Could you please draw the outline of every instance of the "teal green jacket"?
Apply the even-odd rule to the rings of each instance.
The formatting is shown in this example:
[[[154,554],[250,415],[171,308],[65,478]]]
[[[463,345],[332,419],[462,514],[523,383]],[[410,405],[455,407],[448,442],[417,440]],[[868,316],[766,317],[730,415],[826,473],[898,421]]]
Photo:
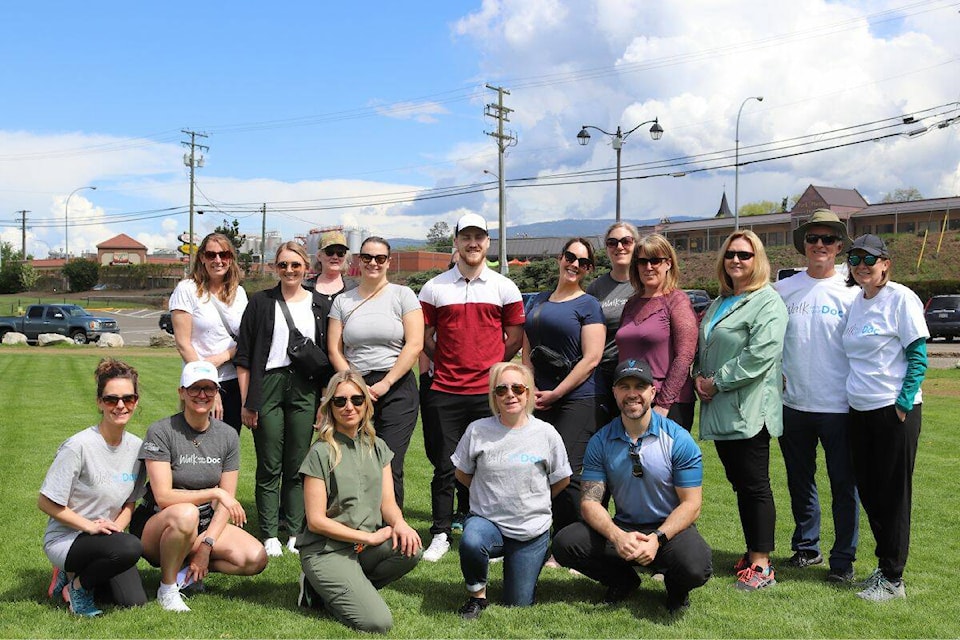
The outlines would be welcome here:
[[[748,439],[759,433],[765,425],[771,437],[779,437],[782,433],[782,350],[787,321],[787,311],[781,297],[771,286],[767,285],[744,296],[715,323],[707,338],[705,330],[717,312],[721,298],[715,299],[705,314],[700,327],[698,353],[693,366],[694,375],[713,379],[718,391],[711,401],[700,403],[700,438],[706,440],[727,440]]]

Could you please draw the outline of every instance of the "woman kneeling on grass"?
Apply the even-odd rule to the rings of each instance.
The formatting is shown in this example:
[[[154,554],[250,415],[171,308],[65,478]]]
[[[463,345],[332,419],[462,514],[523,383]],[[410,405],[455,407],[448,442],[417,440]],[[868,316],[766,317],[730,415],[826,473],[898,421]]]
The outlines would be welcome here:
[[[209,362],[195,361],[185,365],[181,376],[179,394],[183,408],[182,412],[156,422],[149,427],[139,457],[145,461],[149,483],[145,498],[134,515],[131,531],[142,539],[145,559],[161,569],[161,582],[156,598],[163,609],[179,612],[191,611],[182,600],[180,590],[188,587],[201,592],[202,581],[210,571],[236,575],[259,574],[267,564],[266,552],[258,540],[241,528],[246,520],[245,510],[235,497],[240,463],[239,437],[233,427],[210,417],[219,391],[217,368]]]
[[[302,570],[298,603],[301,607],[324,609],[348,626],[363,631],[386,633],[393,625],[392,614],[377,590],[405,575],[415,567],[423,552],[419,534],[406,523],[396,502],[391,467],[392,452],[384,441],[376,436],[372,421],[374,412],[371,395],[359,371],[349,370],[336,373],[327,385],[319,411],[318,440],[311,448],[300,469],[303,476],[307,528],[298,538]]]
[[[528,606],[533,603],[536,584],[547,554],[552,517],[551,500],[569,485],[572,473],[562,438],[550,424],[534,417],[533,373],[526,366],[513,363],[497,363],[490,371],[489,403],[493,416],[474,421],[467,428],[452,457],[457,479],[470,489],[470,513],[466,518],[460,548],[460,565],[471,598],[458,611],[464,619],[476,619],[487,606],[486,590],[490,558],[504,557],[504,578],[503,601],[507,606]]]
[[[94,594],[112,597],[113,602],[121,606],[138,606],[145,603],[146,597],[136,565],[142,551],[141,543],[135,536],[122,532],[130,522],[134,506],[144,487],[138,456],[142,440],[125,429],[138,403],[138,376],[135,369],[117,360],[103,359],[96,369],[97,404],[102,416],[98,424],[72,436],[61,445],[41,487],[38,506],[49,518],[44,540],[44,550],[54,567],[48,596],[68,600],[73,614],[90,617],[101,614],[94,601]]]

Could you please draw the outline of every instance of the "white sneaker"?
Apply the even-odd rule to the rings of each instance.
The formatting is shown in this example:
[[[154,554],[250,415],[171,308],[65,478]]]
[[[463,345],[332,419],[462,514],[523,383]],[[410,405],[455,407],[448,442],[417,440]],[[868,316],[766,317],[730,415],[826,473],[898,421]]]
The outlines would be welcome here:
[[[489,559],[489,564],[494,564],[498,563],[503,562],[504,558],[503,556],[499,556],[497,557],[493,557]]]
[[[434,536],[429,546],[422,555],[422,559],[431,562],[436,562],[449,551],[450,545],[447,534],[441,533]]]
[[[158,603],[164,610],[176,612],[187,612],[192,611],[183,601],[180,591],[175,587],[164,589],[162,584],[157,593],[157,599]]]
[[[268,556],[273,557],[278,557],[282,555],[282,546],[277,538],[273,537],[268,539],[264,541],[264,547]]]
[[[296,546],[296,536],[290,536],[286,544],[286,547],[289,552],[299,556],[299,552]]]

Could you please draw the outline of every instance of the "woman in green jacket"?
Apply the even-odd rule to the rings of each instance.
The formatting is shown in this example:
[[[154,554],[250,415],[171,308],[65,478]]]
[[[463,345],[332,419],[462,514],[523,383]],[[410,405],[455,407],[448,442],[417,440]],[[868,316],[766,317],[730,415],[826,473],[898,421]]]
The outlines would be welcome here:
[[[737,589],[752,591],[775,584],[774,568],[770,562],[770,552],[774,549],[775,507],[769,477],[770,439],[782,434],[782,346],[787,323],[787,311],[780,297],[770,285],[770,267],[762,242],[751,230],[733,232],[724,242],[717,263],[717,276],[720,283],[720,295],[709,307],[700,325],[698,353],[694,366],[696,391],[702,402],[700,416],[700,438],[713,440],[727,476],[736,494],[747,551],[734,567],[737,574]]]

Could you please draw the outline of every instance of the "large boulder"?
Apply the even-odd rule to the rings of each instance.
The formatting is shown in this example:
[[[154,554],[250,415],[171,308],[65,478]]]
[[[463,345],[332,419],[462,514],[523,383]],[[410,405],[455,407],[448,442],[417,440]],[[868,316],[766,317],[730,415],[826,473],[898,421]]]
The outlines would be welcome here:
[[[174,336],[164,332],[158,332],[150,337],[149,343],[151,347],[176,347]]]
[[[73,344],[74,342],[70,337],[52,333],[43,333],[38,335],[38,346],[48,346],[60,343],[68,343]]]
[[[24,345],[28,344],[27,335],[20,333],[11,331],[4,334],[2,344],[9,345]]]
[[[118,334],[108,333],[106,334],[102,334],[97,342],[97,346],[102,348],[123,347],[124,343],[123,338]]]

